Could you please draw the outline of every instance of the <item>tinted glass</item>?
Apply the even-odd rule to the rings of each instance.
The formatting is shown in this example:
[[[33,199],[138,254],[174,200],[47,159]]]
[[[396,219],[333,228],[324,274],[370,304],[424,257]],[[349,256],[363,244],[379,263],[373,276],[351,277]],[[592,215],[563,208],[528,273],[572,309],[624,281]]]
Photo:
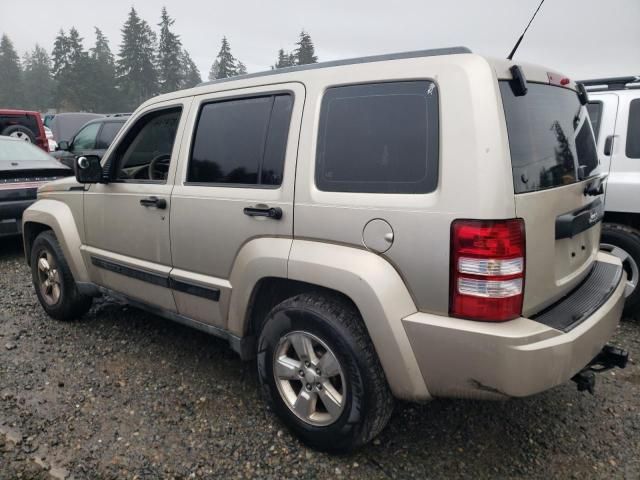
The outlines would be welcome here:
[[[128,132],[124,139],[118,146],[115,156],[117,163],[116,179],[124,180],[131,179],[165,181],[167,173],[181,112],[179,107],[150,113],[138,120]],[[155,176],[149,171],[154,170]]]
[[[250,184],[278,185],[281,183],[287,135],[293,99],[290,95],[281,95],[240,99],[205,104],[201,110],[194,140],[187,178],[187,182],[209,183]]]
[[[640,158],[640,99],[633,99],[630,103],[627,133],[626,148],[626,156],[629,158]]]
[[[96,146],[97,149],[107,149],[110,145],[117,134],[124,124],[123,122],[105,122],[100,132]]]
[[[587,108],[590,119],[594,133],[596,141],[597,142],[599,136],[599,132],[603,106],[602,102],[590,102],[587,104]]]
[[[529,82],[527,95],[515,96],[508,81],[501,81],[500,84],[508,132],[515,192],[520,193],[534,191],[573,183],[577,181],[578,167],[583,165],[586,177],[593,175],[598,165],[594,138],[590,126],[586,108],[582,108],[576,93],[569,89]]]
[[[438,152],[438,98],[435,84],[428,81],[382,83],[329,88],[323,96],[316,161],[316,184],[320,190],[347,192],[385,193],[426,193],[434,190],[437,184]]]
[[[293,104],[293,97],[290,95],[282,95],[275,97],[269,126],[269,130],[265,146],[264,159],[261,172],[261,183],[265,185],[278,185],[282,184],[283,169],[291,115]]]

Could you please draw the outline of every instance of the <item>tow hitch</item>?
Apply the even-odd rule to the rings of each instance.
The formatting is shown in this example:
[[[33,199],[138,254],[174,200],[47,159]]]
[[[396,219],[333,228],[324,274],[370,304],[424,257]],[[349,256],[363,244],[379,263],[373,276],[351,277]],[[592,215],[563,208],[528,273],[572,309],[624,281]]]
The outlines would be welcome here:
[[[627,351],[610,345],[605,345],[599,354],[582,370],[575,375],[572,379],[577,385],[578,391],[587,391],[592,394],[594,393],[595,383],[595,373],[600,373],[611,369],[617,367],[622,369],[626,367],[629,355]]]

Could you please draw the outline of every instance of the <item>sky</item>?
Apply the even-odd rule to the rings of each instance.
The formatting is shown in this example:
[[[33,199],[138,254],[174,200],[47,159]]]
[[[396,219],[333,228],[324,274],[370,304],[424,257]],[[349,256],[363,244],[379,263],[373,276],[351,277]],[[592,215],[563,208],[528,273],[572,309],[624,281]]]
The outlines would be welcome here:
[[[38,43],[51,50],[57,31],[75,26],[84,38],[85,49],[94,44],[93,26],[100,27],[110,40],[112,51],[117,54],[121,37],[120,30],[132,5],[156,30],[163,4],[175,21],[174,29],[198,66],[204,80],[219,49],[222,36],[227,36],[234,56],[245,63],[249,72],[267,70],[275,61],[278,49],[293,50],[302,28],[311,34],[320,61],[394,52],[453,46],[465,46],[477,53],[502,58],[506,57],[537,7],[539,0],[385,0],[323,0],[312,2],[301,0],[160,0],[18,0],[0,0],[0,32],[9,35],[20,55]],[[514,59],[548,66],[575,79],[640,74],[640,0],[546,0],[529,30]]]

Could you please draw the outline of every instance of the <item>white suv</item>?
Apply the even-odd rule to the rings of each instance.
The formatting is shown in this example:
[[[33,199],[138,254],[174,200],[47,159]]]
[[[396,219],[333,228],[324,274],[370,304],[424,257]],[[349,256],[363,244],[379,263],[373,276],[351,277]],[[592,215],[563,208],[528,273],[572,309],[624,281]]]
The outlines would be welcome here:
[[[589,93],[590,100],[587,106],[597,141],[598,156],[603,170],[609,172],[606,195],[605,214],[602,232],[602,249],[612,253],[620,258],[627,273],[626,310],[631,311],[640,306],[640,289],[636,288],[640,279],[640,107],[640,76],[596,79],[582,81]]]

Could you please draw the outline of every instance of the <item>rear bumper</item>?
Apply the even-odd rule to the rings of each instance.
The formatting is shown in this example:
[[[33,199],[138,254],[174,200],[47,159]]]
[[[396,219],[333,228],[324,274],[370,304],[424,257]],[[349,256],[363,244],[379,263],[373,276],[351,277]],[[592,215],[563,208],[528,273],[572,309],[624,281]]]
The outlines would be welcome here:
[[[535,320],[523,318],[501,323],[476,322],[422,313],[417,313],[405,318],[403,322],[429,392],[434,397],[495,398],[529,396],[568,381],[598,354],[614,332],[621,316],[624,305],[625,274],[615,276],[617,285],[613,285],[605,300],[570,330],[563,331]],[[600,252],[596,260],[619,267],[619,260]]]

